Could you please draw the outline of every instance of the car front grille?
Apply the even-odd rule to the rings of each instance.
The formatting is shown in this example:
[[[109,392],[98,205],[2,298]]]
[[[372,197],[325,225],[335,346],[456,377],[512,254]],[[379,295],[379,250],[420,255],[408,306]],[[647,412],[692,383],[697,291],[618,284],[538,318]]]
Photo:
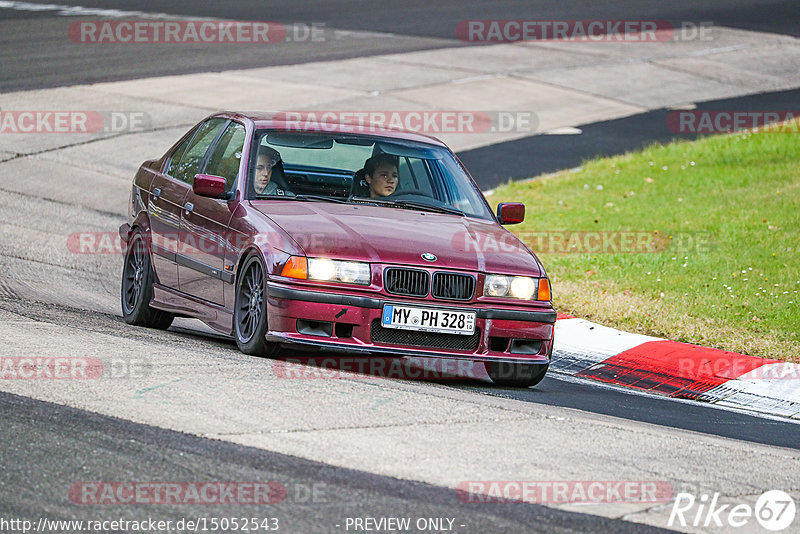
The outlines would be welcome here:
[[[432,294],[434,298],[456,300],[471,300],[475,289],[475,278],[468,275],[452,273],[436,272],[433,277]]]
[[[398,268],[386,268],[384,275],[384,286],[386,291],[391,294],[400,295],[422,297],[427,295],[430,282],[429,273],[421,270]]]
[[[371,324],[371,330],[370,334],[372,343],[376,344],[395,345],[456,350],[475,351],[478,347],[480,336],[480,330],[476,328],[475,332],[471,335],[448,334],[423,332],[385,328],[381,324],[376,318]]]

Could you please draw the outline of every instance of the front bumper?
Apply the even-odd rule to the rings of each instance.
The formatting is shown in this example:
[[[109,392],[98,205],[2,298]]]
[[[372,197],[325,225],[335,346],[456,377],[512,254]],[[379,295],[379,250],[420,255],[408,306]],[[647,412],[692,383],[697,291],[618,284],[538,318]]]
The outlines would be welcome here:
[[[268,282],[269,311],[267,340],[272,342],[301,344],[349,352],[376,353],[407,356],[444,357],[477,361],[499,361],[535,363],[548,363],[552,352],[553,334],[556,312],[551,307],[530,309],[497,308],[475,303],[453,303],[422,301],[382,296],[378,298],[300,288],[274,282]],[[447,309],[470,310],[476,311],[476,331],[472,336],[402,331],[383,328],[380,323],[383,307],[386,303]]]

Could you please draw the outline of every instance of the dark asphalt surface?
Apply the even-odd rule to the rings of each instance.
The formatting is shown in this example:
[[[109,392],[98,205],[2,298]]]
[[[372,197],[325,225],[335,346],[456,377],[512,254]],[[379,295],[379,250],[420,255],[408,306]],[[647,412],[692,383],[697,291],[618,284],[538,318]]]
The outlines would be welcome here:
[[[480,187],[486,190],[507,182],[580,166],[583,161],[597,157],[609,156],[637,150],[656,142],[667,143],[676,139],[696,139],[698,134],[672,132],[668,127],[668,116],[675,111],[660,109],[619,119],[594,123],[580,126],[581,135],[538,135],[461,152],[458,155]],[[793,112],[796,117],[800,108],[800,90],[796,89],[696,103],[696,111],[766,111]]]
[[[715,24],[752,30],[800,36],[800,30],[793,20],[798,16],[798,4],[792,0],[675,0],[668,2],[657,0],[612,0],[605,2],[554,2],[550,0],[513,0],[500,3],[493,0],[444,0],[437,2],[421,0],[377,4],[369,0],[317,1],[272,0],[268,3],[257,0],[229,0],[225,2],[150,0],[66,0],[62,1],[28,0],[39,4],[52,4],[139,11],[236,20],[273,20],[285,23],[298,22],[321,22],[340,29],[387,32],[416,36],[455,39],[455,27],[460,21],[478,19],[506,19],[569,20],[594,18],[666,20],[674,23],[684,21],[711,21]],[[32,12],[18,12],[18,18],[48,16]]]
[[[414,525],[421,518],[453,518],[453,533],[522,532],[570,533],[575,532],[665,532],[652,527],[529,504],[490,504],[462,503],[454,490],[347,469],[337,468],[303,459],[170,431],[0,392],[0,464],[3,472],[0,478],[0,518],[27,519],[37,525],[40,517],[56,520],[118,520],[139,521],[149,518],[159,521],[206,518],[278,518],[280,532],[303,533],[347,532],[347,518],[408,517]],[[286,499],[276,504],[79,504],[81,491],[70,493],[72,485],[88,482],[200,482],[277,482],[286,488]]]
[[[800,424],[778,419],[770,419],[714,407],[709,404],[679,400],[656,394],[644,394],[620,387],[583,379],[577,379],[550,371],[542,382],[533,388],[508,388],[491,385],[475,380],[452,378],[437,380],[440,384],[480,394],[496,396],[545,405],[568,408],[678,429],[697,432],[734,439],[800,450]],[[324,353],[311,352],[307,353],[293,349],[291,358],[301,362],[316,361],[335,361],[335,356],[319,357]],[[352,357],[346,357],[343,370],[351,370],[355,368]],[[368,369],[369,365],[365,363],[362,368]],[[192,335],[189,331],[180,331]]]
[[[800,424],[752,416],[742,413],[714,408],[695,402],[684,402],[663,397],[638,394],[618,388],[613,388],[583,380],[579,381],[567,380],[557,373],[549,373],[543,381],[534,388],[524,389],[486,387],[461,383],[458,387],[471,391],[546,405],[570,408],[663,426],[787,448],[800,449]]]
[[[666,20],[673,24],[706,22],[738,28],[800,36],[800,7],[795,0],[709,0],[664,2],[660,0],[614,0],[606,2],[553,2],[549,0],[516,0],[502,3],[489,0],[446,0],[435,2],[424,0],[378,4],[365,0],[322,2],[278,0],[267,3],[255,0],[235,0],[223,2],[144,0],[133,2],[118,0],[59,1],[33,0],[39,3],[170,14],[183,17],[209,17],[236,20],[278,21],[284,24],[298,23],[325,29],[324,41],[296,40],[265,45],[155,45],[113,44],[95,45],[77,44],[70,41],[67,32],[69,24],[77,20],[95,20],[96,16],[58,16],[55,11],[23,11],[0,8],[0,92],[129,79],[151,76],[293,64],[453,46],[471,46],[458,40],[455,29],[460,21],[477,19],[570,20],[583,19]],[[333,29],[393,33],[394,37],[334,36]]]
[[[716,24],[753,30],[796,35],[800,35],[800,29],[791,20],[798,15],[798,4],[792,0],[676,0],[668,2],[657,0],[612,0],[605,2],[555,2],[548,0],[512,0],[500,3],[492,0],[444,0],[437,2],[421,0],[377,4],[369,0],[308,1],[274,0],[267,2],[256,0],[230,0],[223,2],[188,0],[177,2],[166,0],[66,0],[62,1],[26,0],[37,4],[52,4],[127,10],[241,20],[275,20],[281,22],[322,22],[340,29],[389,32],[407,35],[455,39],[455,27],[459,21],[477,19],[514,19],[561,20],[598,18],[667,20],[674,23],[684,21],[712,21]],[[29,12],[17,17],[34,17],[42,15]]]
[[[70,23],[92,17],[58,16],[55,11],[23,11],[0,8],[0,92],[228,69],[264,67],[456,46],[471,46],[456,39],[455,29],[459,21],[474,19],[542,19],[633,18],[712,23],[739,28],[800,36],[800,5],[794,0],[708,0],[697,2],[674,2],[619,0],[600,4],[552,2],[544,0],[495,3],[488,0],[429,2],[418,0],[402,4],[377,6],[364,0],[318,3],[281,0],[268,5],[252,0],[237,0],[223,3],[148,1],[66,1],[57,4],[170,14],[186,17],[214,17],[239,20],[274,20],[287,24],[298,23],[321,28],[324,41],[296,40],[265,45],[173,45],[157,44],[83,45],[70,42],[66,34]],[[638,149],[651,143],[697,137],[670,131],[666,124],[670,110],[657,110],[633,116],[581,126],[581,135],[539,135],[458,153],[480,187],[485,190],[511,180],[521,179],[580,165],[583,160]],[[697,110],[800,110],[800,89],[699,103]],[[394,35],[338,35],[333,29],[390,33]]]
[[[649,527],[531,505],[464,506],[452,490],[320,464],[306,460],[164,430],[0,392],[0,517],[76,519],[218,517],[278,517],[285,532],[336,532],[346,517],[454,517],[459,532],[648,532]],[[0,93],[5,92],[152,76],[290,64],[453,46],[467,46],[454,36],[457,22],[470,19],[541,19],[634,18],[700,22],[800,36],[800,4],[795,0],[715,0],[672,2],[657,0],[620,0],[609,2],[494,1],[418,0],[381,6],[365,0],[317,3],[280,0],[269,3],[240,0],[221,2],[113,1],[64,1],[58,4],[171,13],[177,15],[324,25],[326,42],[284,42],[269,46],[137,45],[81,46],[67,40],[68,23],[86,18],[56,16],[52,11],[35,12],[0,9]],[[512,390],[462,382],[449,385],[479,393],[580,410],[776,446],[800,448],[800,426],[663,398],[632,395],[593,384],[566,381],[553,374],[532,390]],[[666,129],[666,109],[632,117],[584,126],[579,136],[539,136],[465,152],[459,155],[483,187],[578,165],[586,157],[615,154],[679,136]],[[247,506],[75,505],[68,497],[69,487],[77,481],[279,481],[289,489],[289,497],[283,504],[267,507]],[[699,109],[797,109],[800,98],[798,90],[701,104]],[[393,33],[393,37],[373,36],[334,39],[332,29]],[[314,484],[324,484],[323,497],[312,503],[297,497]]]
[[[775,446],[800,449],[800,424],[774,419],[768,419],[717,408],[698,402],[685,402],[657,395],[643,395],[588,380],[576,380],[550,372],[540,384],[533,388],[523,389],[498,387],[475,380],[445,379],[437,382],[446,386],[475,392],[479,394],[499,396],[534,403],[575,409],[668,427]],[[157,333],[148,329],[127,327],[119,317],[47,304],[0,299],[0,309],[36,321],[80,328],[97,334],[128,338],[134,341],[153,337]],[[214,333],[208,333],[172,326],[168,332],[157,332],[165,348],[187,342],[209,344],[222,353],[229,353],[236,358],[239,352],[233,339]],[[319,361],[335,359],[335,353],[305,352],[299,348],[286,351],[282,355],[297,361],[305,361],[304,356]],[[347,356],[344,360],[349,371],[355,368],[351,361],[358,356]]]

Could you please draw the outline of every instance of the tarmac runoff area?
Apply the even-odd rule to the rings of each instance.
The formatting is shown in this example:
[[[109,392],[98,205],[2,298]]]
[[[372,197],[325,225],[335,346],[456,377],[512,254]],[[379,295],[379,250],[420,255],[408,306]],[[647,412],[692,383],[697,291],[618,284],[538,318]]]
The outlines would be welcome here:
[[[80,163],[100,172],[130,176],[144,155],[160,155],[181,132],[210,113],[225,109],[293,112],[301,124],[305,119],[338,118],[418,129],[442,139],[457,152],[541,134],[577,134],[581,125],[625,117],[660,108],[691,109],[695,103],[800,87],[800,40],[792,37],[713,26],[703,38],[645,43],[530,42],[450,48],[285,66],[153,78],[4,94],[0,131],[4,133],[0,146],[1,159],[44,152],[66,163]],[[34,132],[5,135],[31,127],[31,121],[12,115],[18,111],[86,112],[85,122],[90,133],[80,134],[80,116],[63,119],[79,124],[67,133],[34,134],[49,125],[33,125]],[[142,151],[124,150],[127,160],[119,161],[113,138],[147,132],[148,145]],[[95,147],[70,151],[72,158],[58,149],[87,141]],[[106,153],[93,161],[81,156]],[[49,127],[57,130],[51,116]]]
[[[130,369],[131,362],[144,362],[147,372],[85,380],[2,380],[0,386],[4,391],[172,430],[450,488],[471,480],[615,480],[666,481],[677,489],[722,496],[721,504],[754,503],[763,492],[776,488],[796,488],[797,451],[662,427],[574,410],[472,393],[435,384],[357,377],[334,380],[287,380],[274,376],[272,361],[242,356],[228,341],[184,333],[198,323],[179,320],[176,331],[165,333],[127,327],[119,321],[119,255],[73,255],[65,244],[73,232],[112,231],[124,220],[131,179],[141,160],[160,155],[190,126],[217,109],[330,110],[474,110],[536,113],[537,131],[544,132],[703,100],[800,87],[797,65],[800,49],[794,38],[719,28],[713,42],[666,42],[631,48],[623,44],[586,45],[549,43],[501,45],[397,54],[334,62],[148,79],[4,94],[2,110],[87,110],[122,121],[140,117],[147,127],[91,133],[5,134],[0,138],[0,261],[0,340],[6,357],[84,357]],[[551,506],[664,527],[667,523],[670,504],[620,503],[589,506],[556,503]],[[532,132],[447,133],[435,134],[458,151],[527,136]]]
[[[115,316],[3,298],[0,302],[0,339],[5,357],[82,358],[87,370],[102,365],[104,372],[99,378],[74,379],[2,380],[0,386],[7,392],[152,426],[406,480],[420,481],[455,490],[471,482],[489,488],[489,482],[581,481],[588,487],[593,480],[656,484],[657,488],[696,495],[720,493],[719,505],[747,503],[752,507],[763,492],[778,488],[794,488],[799,451],[559,407],[478,393],[440,383],[392,380],[343,372],[333,379],[288,378],[277,371],[278,361],[240,355],[232,342],[178,331],[162,332],[126,326]],[[559,499],[542,503],[561,509],[665,527],[671,510],[669,498],[657,501],[577,504]],[[55,277],[51,282],[55,292],[69,284]],[[96,272],[88,273],[100,280],[110,275]],[[476,501],[473,506],[492,506]]]

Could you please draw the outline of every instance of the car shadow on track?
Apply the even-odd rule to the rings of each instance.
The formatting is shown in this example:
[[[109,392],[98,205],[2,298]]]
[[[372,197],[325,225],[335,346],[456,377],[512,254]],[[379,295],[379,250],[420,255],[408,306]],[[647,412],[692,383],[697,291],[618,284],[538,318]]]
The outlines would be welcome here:
[[[319,350],[292,348],[285,349],[276,357],[263,360],[271,363],[273,372],[277,378],[367,380],[384,379],[422,382],[478,394],[489,395],[547,406],[567,408],[609,416],[736,439],[795,449],[799,448],[800,424],[715,408],[703,403],[677,400],[657,395],[646,395],[587,380],[580,380],[550,371],[538,385],[527,388],[503,387],[492,383],[482,363],[436,358],[392,357],[354,353],[336,353]],[[204,338],[220,347],[238,352],[233,339],[217,334],[211,334],[190,329],[171,327],[170,332],[186,338]]]
[[[537,391],[540,387],[523,388],[505,387],[494,384],[489,376],[485,363],[470,360],[438,357],[402,356],[388,356],[384,354],[366,354],[358,352],[330,351],[323,348],[313,348],[305,346],[284,346],[278,354],[266,360],[273,362],[273,373],[280,378],[335,379],[371,379],[376,378],[423,382],[460,388],[475,388],[500,393],[504,392]],[[232,337],[206,330],[182,325],[173,325],[169,331],[187,339],[205,338],[220,347],[236,349],[236,344]]]

